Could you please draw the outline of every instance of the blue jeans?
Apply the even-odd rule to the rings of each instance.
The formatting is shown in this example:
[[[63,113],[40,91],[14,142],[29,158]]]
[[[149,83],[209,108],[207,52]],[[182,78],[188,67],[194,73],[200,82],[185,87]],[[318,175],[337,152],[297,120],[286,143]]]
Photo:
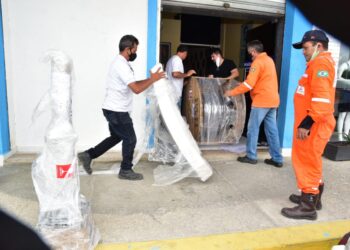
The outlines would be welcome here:
[[[280,151],[280,145],[277,126],[276,121],[276,108],[259,108],[253,107],[252,106],[248,124],[247,141],[247,157],[256,160],[257,158],[257,146],[259,131],[260,124],[264,121],[264,128],[267,140],[269,147],[269,152],[273,160],[277,162],[282,163],[283,162],[283,158]]]
[[[136,136],[134,129],[132,120],[130,117],[128,112],[116,112],[103,109],[103,113],[105,117],[108,122],[110,132],[110,136],[105,139],[93,148],[91,148],[87,151],[91,158],[94,159],[100,156],[117,144],[121,141],[123,141],[122,146],[122,155],[123,159],[120,167],[124,170],[128,170],[132,168],[133,164],[132,163],[134,150],[137,141]]]

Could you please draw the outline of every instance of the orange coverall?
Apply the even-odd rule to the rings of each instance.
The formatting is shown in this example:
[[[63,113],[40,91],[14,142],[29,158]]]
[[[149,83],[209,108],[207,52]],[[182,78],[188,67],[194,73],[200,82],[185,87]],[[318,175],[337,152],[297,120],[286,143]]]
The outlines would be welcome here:
[[[278,91],[278,86],[277,75],[275,65],[272,59],[264,52],[259,54],[255,60],[253,61],[246,80],[238,86],[233,89],[229,92],[229,95],[232,96],[238,95],[250,91],[252,102],[252,107],[265,108],[274,108],[279,106],[280,101]]]
[[[325,147],[334,130],[335,124],[335,119],[333,115],[334,109],[335,88],[334,84],[335,70],[335,64],[329,52],[321,52],[317,57],[307,63],[306,71],[300,80],[294,96],[294,109],[295,113],[294,128],[292,151],[292,161],[297,181],[298,188],[304,193],[319,194],[318,187],[322,179],[322,155]],[[296,139],[297,129],[306,116],[310,116],[314,122],[310,130],[310,135],[304,140]]]

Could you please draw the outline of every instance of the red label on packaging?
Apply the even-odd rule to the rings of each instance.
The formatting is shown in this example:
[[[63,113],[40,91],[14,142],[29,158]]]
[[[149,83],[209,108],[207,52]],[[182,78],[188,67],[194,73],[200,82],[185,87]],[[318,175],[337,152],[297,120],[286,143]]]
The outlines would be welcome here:
[[[73,176],[73,172],[71,168],[71,164],[67,164],[69,165],[56,165],[56,168],[57,178],[68,178]]]

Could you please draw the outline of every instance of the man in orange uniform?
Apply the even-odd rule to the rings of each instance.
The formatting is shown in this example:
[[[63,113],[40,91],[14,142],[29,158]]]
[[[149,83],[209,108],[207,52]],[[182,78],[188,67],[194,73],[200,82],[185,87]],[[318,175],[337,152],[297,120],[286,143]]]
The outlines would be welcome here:
[[[293,44],[293,47],[297,49],[303,49],[303,53],[307,63],[305,72],[299,81],[294,97],[294,109],[295,113],[294,132],[292,150],[292,161],[297,181],[297,186],[302,192],[300,196],[292,194],[289,199],[299,205],[292,208],[283,208],[281,212],[285,217],[296,219],[304,219],[315,220],[317,217],[316,209],[321,209],[321,195],[323,190],[322,173],[322,161],[321,157],[325,147],[335,127],[335,120],[333,115],[334,109],[335,87],[334,83],[335,71],[335,64],[328,49],[328,39],[325,33],[320,30],[312,30],[305,33],[301,42]]]
[[[251,56],[253,61],[246,80],[234,89],[225,92],[225,96],[235,96],[249,91],[252,99],[252,106],[248,124],[247,135],[247,152],[246,156],[238,157],[237,160],[244,163],[257,164],[257,146],[260,124],[264,121],[265,132],[269,146],[269,152],[271,156],[271,159],[265,159],[264,163],[279,167],[283,167],[283,158],[280,152],[280,145],[276,120],[276,110],[279,105],[278,83],[275,65],[272,59],[264,52],[263,45],[260,41],[256,40],[247,43],[248,52]]]

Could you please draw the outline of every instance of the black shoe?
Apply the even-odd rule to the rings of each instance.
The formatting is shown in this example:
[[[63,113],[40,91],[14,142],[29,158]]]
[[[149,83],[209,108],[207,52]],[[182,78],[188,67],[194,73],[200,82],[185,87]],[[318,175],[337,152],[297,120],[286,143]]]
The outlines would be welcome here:
[[[316,210],[320,210],[322,209],[322,205],[321,198],[323,193],[324,187],[324,183],[321,183],[319,186],[319,192],[318,201],[316,203],[316,207],[315,205]],[[300,204],[301,199],[301,195],[292,194],[289,196],[289,200],[294,203],[299,204]]]
[[[141,180],[143,179],[143,175],[139,173],[135,173],[132,169],[128,170],[123,170],[122,168],[119,172],[119,176],[118,174],[119,179],[134,180]]]
[[[78,158],[80,162],[83,166],[83,167],[87,174],[91,175],[93,171],[92,172],[91,164],[92,160],[89,154],[85,151],[86,152],[82,152],[78,154]]]
[[[272,165],[278,168],[279,168],[283,167],[283,163],[278,162],[274,161],[271,157],[271,159],[265,159],[264,162],[265,164]]]
[[[264,141],[259,142],[257,143],[257,147],[268,147],[268,143]]]
[[[246,156],[242,156],[244,157],[239,157],[238,156],[237,161],[244,163],[255,164],[257,164],[257,160],[251,159]]]
[[[301,195],[293,194],[292,193],[289,197],[289,200],[294,203],[297,204],[299,204],[301,199]]]

